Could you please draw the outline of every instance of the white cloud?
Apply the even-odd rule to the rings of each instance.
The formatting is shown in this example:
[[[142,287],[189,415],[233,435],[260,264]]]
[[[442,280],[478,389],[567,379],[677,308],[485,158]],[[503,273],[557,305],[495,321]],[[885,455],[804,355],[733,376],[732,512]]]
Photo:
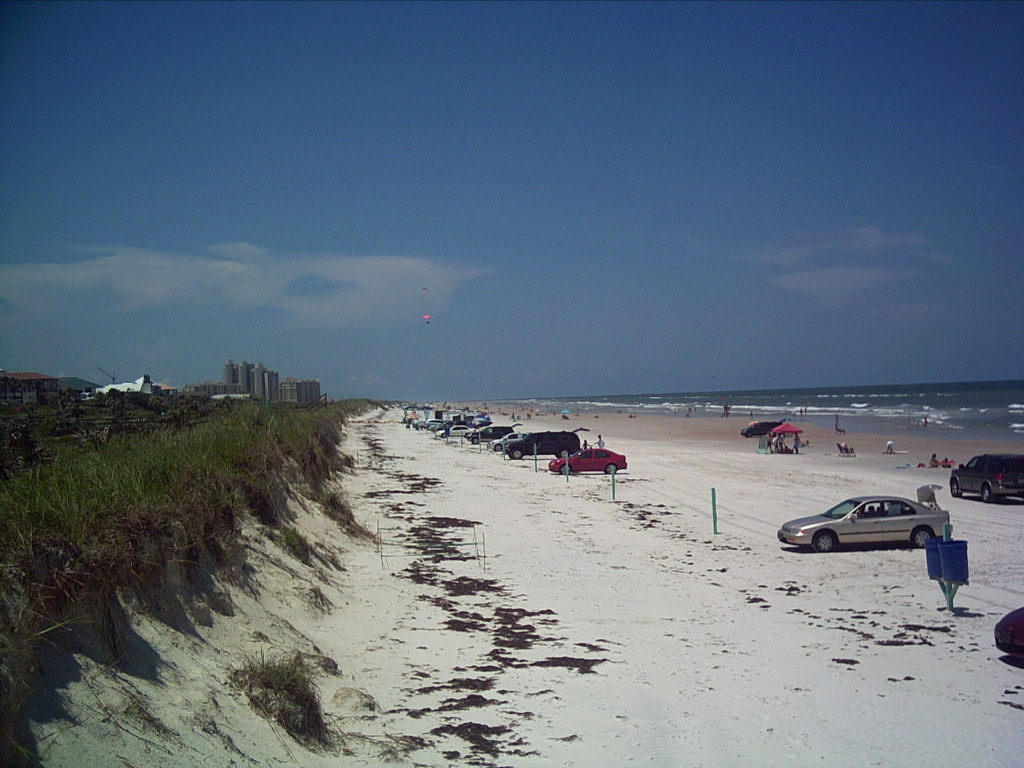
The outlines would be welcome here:
[[[862,226],[854,229],[853,234],[846,247],[851,250],[870,251],[875,251],[888,248],[901,247],[919,247],[927,244],[926,238],[919,232],[914,231],[904,232],[884,232],[873,226]]]
[[[214,255],[230,258],[242,259],[257,256],[264,256],[268,254],[268,251],[258,246],[249,243],[238,241],[210,245],[207,250]]]
[[[485,271],[431,259],[405,256],[352,256],[328,254],[274,254],[253,245],[238,242],[210,246],[213,256],[170,253],[127,247],[100,250],[101,255],[71,263],[0,265],[0,298],[16,311],[57,310],[71,300],[103,302],[106,309],[167,311],[183,306],[205,305],[216,308],[276,310],[297,321],[329,325],[354,321],[379,322],[435,310],[445,305],[461,284],[484,275]],[[108,305],[111,294],[117,301]]]
[[[938,315],[938,307],[932,304],[920,302],[914,303],[895,304],[891,305],[883,304],[868,309],[868,314],[892,324],[910,324],[930,320]]]
[[[789,265],[801,262],[813,253],[815,249],[805,246],[800,247],[780,248],[769,249],[755,255],[754,259],[757,263],[773,265]]]
[[[882,267],[834,267],[830,268],[803,270],[789,273],[771,278],[771,282],[784,289],[796,294],[805,296],[824,305],[845,306],[857,301],[868,303],[876,303],[876,297],[871,292],[881,290],[890,285],[904,281],[913,277],[915,273],[905,270],[898,270]]]
[[[923,259],[943,264],[952,264],[954,260],[951,254],[936,252],[920,252],[916,254]]]
[[[949,255],[931,251],[926,237],[918,231],[884,231],[876,227],[866,225],[828,232],[807,233],[795,238],[796,242],[763,251],[754,260],[766,266],[792,270],[769,278],[774,285],[824,305],[844,306],[856,302],[873,306],[885,289],[913,278],[918,272],[904,265],[912,264],[921,266],[926,262],[949,263]]]
[[[921,251],[928,246],[928,239],[918,231],[886,232],[873,226],[860,226],[854,228],[800,235],[795,238],[798,242],[783,246],[768,248],[754,256],[755,261],[762,264],[787,265],[806,262],[823,261],[834,261],[839,258],[874,256],[883,254],[892,255],[894,251],[901,251],[908,256],[934,258],[926,251]]]

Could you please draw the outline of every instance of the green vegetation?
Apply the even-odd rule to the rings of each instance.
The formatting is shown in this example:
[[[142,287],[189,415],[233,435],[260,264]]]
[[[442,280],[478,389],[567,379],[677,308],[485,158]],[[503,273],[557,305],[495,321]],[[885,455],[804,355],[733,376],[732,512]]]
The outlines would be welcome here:
[[[264,657],[249,660],[243,667],[234,671],[231,677],[233,684],[246,693],[252,706],[261,714],[279,723],[293,738],[310,747],[329,747],[333,740],[324,718],[312,671],[300,653],[296,652],[291,655],[268,659]]]
[[[321,508],[325,515],[333,519],[351,538],[373,539],[373,534],[357,522],[349,504],[339,493],[333,491],[323,494],[320,500]],[[351,457],[343,457],[347,464],[351,462]]]
[[[2,434],[8,472],[0,476],[0,764],[14,763],[17,753],[15,729],[37,643],[58,625],[107,620],[105,607],[116,590],[139,591],[159,582],[169,563],[187,569],[202,566],[231,569],[240,565],[242,555],[236,545],[237,516],[247,511],[274,530],[274,535],[301,560],[309,562],[310,544],[285,522],[284,472],[293,462],[302,479],[343,528],[360,532],[341,497],[323,490],[329,475],[351,463],[337,449],[345,417],[370,409],[372,402],[356,399],[312,410],[236,402],[202,412],[153,415],[157,423],[140,430],[113,430],[100,439],[79,439],[83,429],[67,428],[68,414],[58,413],[11,425]]]
[[[280,540],[282,545],[297,559],[308,566],[311,562],[313,549],[307,539],[292,526],[288,525],[283,525],[280,529]]]

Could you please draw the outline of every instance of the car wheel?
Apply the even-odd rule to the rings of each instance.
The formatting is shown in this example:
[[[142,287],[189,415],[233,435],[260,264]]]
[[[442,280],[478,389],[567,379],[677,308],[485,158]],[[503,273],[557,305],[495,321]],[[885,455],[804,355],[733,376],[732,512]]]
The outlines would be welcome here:
[[[511,458],[516,459],[520,459],[524,456],[522,450],[516,449],[511,452]]]
[[[494,452],[500,452],[504,449],[503,448],[500,444],[495,444],[493,448]]]
[[[958,480],[955,478],[951,478],[949,483],[950,489],[950,493],[952,497],[959,498],[962,496],[962,491],[959,484]]]
[[[469,440],[472,445],[478,445],[480,441],[478,437],[471,437]]]
[[[813,537],[812,546],[815,551],[822,553],[834,550],[838,542],[834,533],[830,531],[820,531]]]
[[[609,463],[604,469],[605,474],[612,474],[617,471],[617,466],[613,463]]]
[[[991,487],[988,483],[983,483],[981,490],[981,498],[983,502],[987,503],[991,503],[995,501],[995,497],[992,492]]]
[[[923,548],[929,539],[934,538],[934,534],[932,530],[926,527],[918,527],[912,533],[910,539],[912,545],[919,548]]]

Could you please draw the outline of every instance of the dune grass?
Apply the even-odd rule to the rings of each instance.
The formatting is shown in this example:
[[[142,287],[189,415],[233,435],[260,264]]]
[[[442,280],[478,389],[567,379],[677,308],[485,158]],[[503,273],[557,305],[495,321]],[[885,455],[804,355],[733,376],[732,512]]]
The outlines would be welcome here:
[[[61,451],[54,462],[40,465],[0,483],[0,764],[9,754],[18,703],[23,697],[34,644],[52,628],[73,615],[76,604],[101,602],[116,589],[144,589],[151,580],[159,579],[169,561],[226,566],[237,526],[237,515],[247,512],[280,530],[285,522],[274,492],[282,486],[282,468],[291,459],[314,493],[319,494],[331,473],[347,465],[337,448],[344,419],[374,405],[366,400],[351,400],[314,410],[239,403],[211,415],[205,422],[179,428],[116,436],[101,444]],[[285,530],[286,541],[303,553],[302,542]]]
[[[200,528],[226,506],[242,509],[255,497],[286,458],[294,459],[314,489],[319,487],[341,460],[334,450],[340,436],[338,421],[361,401],[341,403],[329,412],[265,407],[245,403],[202,424],[186,429],[119,437],[96,449],[69,454],[54,464],[40,466],[0,486],[0,551],[16,562],[31,557],[32,549],[42,542],[59,543],[85,560],[120,559],[139,526],[173,524],[190,529]]]
[[[246,693],[252,706],[262,715],[277,722],[295,739],[311,747],[329,747],[333,740],[322,711],[318,691],[314,681],[313,671],[299,652],[291,654],[268,658],[262,655],[259,659],[250,659],[231,675],[232,683]]]

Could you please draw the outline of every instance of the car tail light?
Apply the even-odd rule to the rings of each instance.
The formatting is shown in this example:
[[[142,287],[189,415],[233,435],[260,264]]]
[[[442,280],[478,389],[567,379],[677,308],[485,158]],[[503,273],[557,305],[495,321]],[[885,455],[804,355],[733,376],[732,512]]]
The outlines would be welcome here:
[[[1004,475],[1001,471],[995,475],[994,479],[996,483],[1001,484],[1002,484],[1004,479]]]

